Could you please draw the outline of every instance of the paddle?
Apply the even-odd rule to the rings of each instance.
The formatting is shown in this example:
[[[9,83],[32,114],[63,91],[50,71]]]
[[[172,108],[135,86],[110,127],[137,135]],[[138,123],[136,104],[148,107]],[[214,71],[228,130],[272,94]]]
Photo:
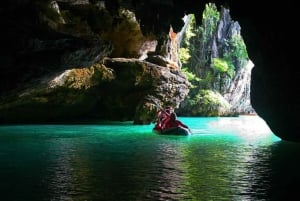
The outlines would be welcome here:
[[[171,115],[167,112],[165,110],[161,105],[157,103],[154,97],[150,95],[149,94],[146,98],[151,101],[153,102],[151,103],[155,103],[154,104],[158,109],[162,111],[169,116]]]

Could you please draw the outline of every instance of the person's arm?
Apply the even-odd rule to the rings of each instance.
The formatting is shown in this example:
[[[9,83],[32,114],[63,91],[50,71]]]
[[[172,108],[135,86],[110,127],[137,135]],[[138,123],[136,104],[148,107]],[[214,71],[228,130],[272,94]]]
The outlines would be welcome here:
[[[170,116],[166,116],[162,121],[161,124],[162,129],[165,129],[169,127]]]

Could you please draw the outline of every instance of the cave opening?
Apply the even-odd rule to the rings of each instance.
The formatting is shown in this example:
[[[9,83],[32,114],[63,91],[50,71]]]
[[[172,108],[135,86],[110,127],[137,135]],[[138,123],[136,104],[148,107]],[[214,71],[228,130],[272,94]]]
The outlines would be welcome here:
[[[182,29],[177,33],[177,39],[172,38],[173,30],[171,26],[169,36],[169,57],[173,62],[177,62],[176,57],[172,60],[172,49],[176,49],[176,45],[178,46],[179,64],[181,68],[191,83],[190,91],[187,99],[181,105],[178,111],[180,115],[191,116],[223,116],[250,115],[255,115],[256,113],[251,104],[250,95],[251,72],[254,65],[250,58],[249,58],[246,45],[241,34],[241,25],[230,17],[230,9],[223,6],[219,8],[213,3],[207,3],[202,13],[201,23],[197,22],[195,13],[187,14],[183,17],[184,25]]]

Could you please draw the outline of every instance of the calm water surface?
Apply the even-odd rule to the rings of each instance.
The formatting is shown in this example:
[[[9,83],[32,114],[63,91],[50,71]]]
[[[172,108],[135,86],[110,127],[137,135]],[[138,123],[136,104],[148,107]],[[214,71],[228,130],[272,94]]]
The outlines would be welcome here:
[[[300,147],[298,143],[285,142],[274,136],[263,120],[254,116],[243,116],[226,118],[178,118],[192,129],[193,134],[189,136],[163,136],[152,133],[152,125],[132,125],[132,122],[103,122],[98,124],[80,125],[0,125],[0,200],[7,201],[66,201],[148,201],[163,200],[186,201],[209,201],[232,200],[237,201],[270,200],[287,200],[298,193],[300,189]]]

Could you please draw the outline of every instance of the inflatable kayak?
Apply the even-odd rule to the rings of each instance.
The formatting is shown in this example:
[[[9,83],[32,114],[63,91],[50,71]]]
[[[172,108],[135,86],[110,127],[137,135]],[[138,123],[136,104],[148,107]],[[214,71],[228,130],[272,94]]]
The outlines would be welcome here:
[[[156,130],[155,128],[153,129],[156,133],[164,135],[185,135],[183,136],[189,135],[191,134],[189,130],[189,129],[179,126],[178,127],[174,127],[166,129],[160,130]]]

